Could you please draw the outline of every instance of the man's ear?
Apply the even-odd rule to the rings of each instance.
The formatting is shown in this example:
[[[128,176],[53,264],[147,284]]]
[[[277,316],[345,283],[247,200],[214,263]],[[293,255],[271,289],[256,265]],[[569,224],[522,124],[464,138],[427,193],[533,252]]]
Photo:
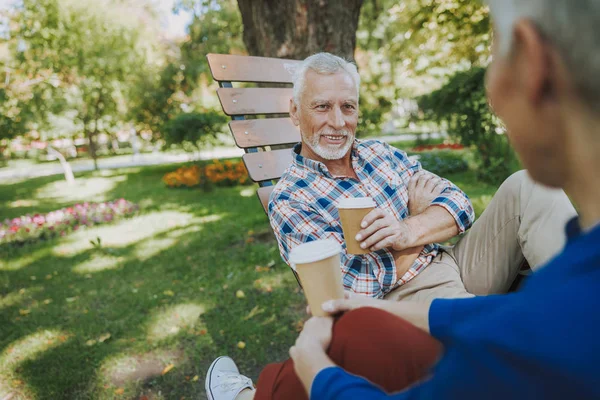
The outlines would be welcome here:
[[[290,98],[289,109],[290,117],[295,126],[299,126],[300,123],[298,114],[299,110],[293,98],[291,100]]]
[[[513,32],[514,48],[512,57],[514,57],[515,75],[521,88],[524,92],[526,98],[534,104],[538,104],[546,99],[544,98],[553,91],[552,86],[552,63],[550,51],[538,29],[533,22],[527,19],[522,19],[516,22]]]

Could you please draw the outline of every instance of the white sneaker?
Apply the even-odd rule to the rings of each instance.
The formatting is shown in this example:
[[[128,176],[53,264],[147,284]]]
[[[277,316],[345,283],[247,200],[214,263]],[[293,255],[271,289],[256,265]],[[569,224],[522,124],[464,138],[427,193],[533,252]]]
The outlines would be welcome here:
[[[214,361],[210,366],[207,373],[205,386],[208,400],[234,400],[239,393],[245,389],[254,389],[251,379],[245,376],[240,374],[235,362],[229,357],[221,356]]]

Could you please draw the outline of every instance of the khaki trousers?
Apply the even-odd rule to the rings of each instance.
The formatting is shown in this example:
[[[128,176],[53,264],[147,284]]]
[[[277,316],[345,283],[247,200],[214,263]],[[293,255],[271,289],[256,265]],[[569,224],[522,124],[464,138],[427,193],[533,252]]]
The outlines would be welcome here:
[[[511,176],[502,184],[484,212],[458,242],[454,247],[442,247],[441,251],[426,268],[410,281],[387,294],[384,299],[395,300],[405,300],[429,303],[436,298],[457,298],[491,294],[506,293],[515,279],[525,259],[534,270],[542,266],[561,251],[565,243],[565,224],[576,215],[576,211],[563,191],[544,187],[532,181],[525,171],[519,171]]]

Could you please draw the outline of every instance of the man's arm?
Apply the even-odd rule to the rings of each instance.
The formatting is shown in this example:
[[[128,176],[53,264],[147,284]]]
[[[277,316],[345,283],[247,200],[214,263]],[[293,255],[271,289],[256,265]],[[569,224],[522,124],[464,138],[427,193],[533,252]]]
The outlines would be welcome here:
[[[404,221],[413,238],[412,242],[414,246],[424,245],[433,243],[444,242],[459,234],[459,230],[455,218],[444,208],[434,205],[432,205],[423,212],[413,217],[410,217]]]
[[[396,251],[437,242],[444,242],[470,228],[475,218],[473,207],[467,195],[456,186],[449,181],[423,170],[419,162],[408,158],[406,153],[389,146],[392,155],[391,159],[394,166],[406,182],[409,195],[409,210],[414,214],[402,221],[398,221],[392,216],[378,209],[374,210],[363,219],[362,228],[356,239],[363,242],[361,246],[375,251],[384,248],[390,248]],[[436,177],[435,184],[431,184],[432,180],[422,179],[427,175]],[[442,186],[443,191],[436,190]],[[438,196],[430,196],[433,192]]]
[[[335,239],[340,245],[344,243],[341,231],[332,226],[330,222],[309,205],[295,200],[274,198],[270,203],[269,210],[269,217],[271,225],[277,239],[282,258],[289,265],[289,254],[292,249],[301,244],[311,241],[325,239]],[[387,287],[396,282],[400,277],[393,265],[388,266],[381,263],[373,262],[369,255],[363,256],[353,256],[343,251],[340,255],[342,263],[341,267],[344,286],[350,290],[373,297],[379,297]],[[393,252],[389,252],[390,256],[394,256]]]

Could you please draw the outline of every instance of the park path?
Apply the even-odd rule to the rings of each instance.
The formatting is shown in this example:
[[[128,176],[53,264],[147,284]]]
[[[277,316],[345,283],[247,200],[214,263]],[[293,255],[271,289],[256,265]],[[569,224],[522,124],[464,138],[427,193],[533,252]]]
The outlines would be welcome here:
[[[212,149],[194,153],[172,154],[159,152],[138,154],[137,156],[127,155],[98,160],[99,169],[115,169],[133,167],[179,163],[201,160],[222,159],[226,158],[239,157],[244,154],[243,150],[236,147],[219,147]],[[62,174],[63,170],[59,162],[53,163],[32,164],[21,166],[0,168],[0,182],[12,180],[19,180],[52,175]],[[94,169],[93,161],[90,158],[85,160],[76,160],[70,164],[74,173],[90,171]],[[388,142],[394,142],[411,141],[416,139],[418,135],[405,134],[401,135],[391,135],[369,138],[370,139],[376,139]],[[440,138],[443,136],[438,133],[433,133],[428,136],[431,138]]]

